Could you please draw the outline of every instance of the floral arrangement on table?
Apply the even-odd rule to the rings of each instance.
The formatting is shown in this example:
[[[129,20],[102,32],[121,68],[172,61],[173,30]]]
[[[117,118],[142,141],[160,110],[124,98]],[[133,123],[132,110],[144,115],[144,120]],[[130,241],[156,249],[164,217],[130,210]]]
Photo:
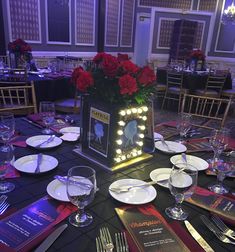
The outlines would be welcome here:
[[[26,42],[20,38],[12,42],[9,42],[8,47],[8,51],[9,49],[10,54],[14,54],[15,56],[15,60],[21,62],[16,62],[16,66],[14,67],[18,67],[18,63],[30,62],[32,58],[32,54],[31,53],[32,49],[30,45]]]
[[[205,61],[206,56],[205,55],[203,51],[199,49],[195,49],[197,50],[192,50],[190,53],[189,58],[192,59],[200,60]]]
[[[90,94],[93,98],[114,104],[119,104],[128,105],[132,103],[139,104],[147,103],[154,90],[154,83],[156,79],[156,76],[153,70],[147,66],[141,68],[139,67],[129,60],[128,56],[120,54],[116,57],[106,53],[102,52],[96,55],[93,59],[93,66],[85,70],[81,67],[75,68],[72,75],[72,81],[80,92]]]

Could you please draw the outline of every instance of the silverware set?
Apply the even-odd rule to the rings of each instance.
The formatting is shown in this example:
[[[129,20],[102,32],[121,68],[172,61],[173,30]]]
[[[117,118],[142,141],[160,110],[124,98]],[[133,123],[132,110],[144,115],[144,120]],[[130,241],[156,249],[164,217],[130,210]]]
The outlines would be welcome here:
[[[235,240],[235,232],[224,224],[223,221],[216,216],[212,216],[211,220],[205,216],[201,214],[200,218],[209,230],[212,231],[219,240],[225,243],[229,243],[235,245],[235,242],[231,241],[230,239],[231,239]]]
[[[112,238],[109,231],[107,227],[103,227],[101,228],[100,229],[100,235],[96,237],[96,246],[97,252],[111,252],[115,249],[114,248],[116,249],[116,252],[129,252],[129,249],[125,233],[123,232],[115,233],[115,247],[112,239]]]
[[[8,197],[6,195],[2,195],[0,198],[0,215],[4,213],[10,205],[7,201],[6,203],[6,201]]]

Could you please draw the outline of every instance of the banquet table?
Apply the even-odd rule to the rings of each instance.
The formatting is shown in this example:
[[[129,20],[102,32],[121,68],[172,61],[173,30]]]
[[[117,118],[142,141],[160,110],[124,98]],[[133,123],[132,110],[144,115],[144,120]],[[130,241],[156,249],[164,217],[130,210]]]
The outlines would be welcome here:
[[[108,188],[111,183],[119,179],[128,178],[140,179],[145,181],[150,180],[149,175],[152,170],[162,167],[171,167],[170,159],[171,155],[162,153],[156,150],[153,154],[153,158],[146,161],[119,171],[111,173],[79,157],[73,150],[79,142],[64,142],[59,146],[49,150],[42,151],[42,153],[50,155],[58,159],[59,163],[57,168],[44,174],[31,174],[21,173],[19,178],[8,179],[15,184],[16,189],[8,194],[8,201],[11,205],[6,213],[12,209],[20,209],[27,206],[43,196],[47,195],[46,188],[48,183],[52,181],[55,175],[66,175],[69,168],[78,165],[88,165],[94,168],[96,172],[98,191],[93,202],[85,208],[94,216],[93,222],[90,226],[81,228],[76,228],[69,224],[68,228],[61,235],[48,250],[49,252],[58,251],[68,251],[91,252],[96,251],[95,238],[99,233],[99,228],[104,226],[108,227],[114,239],[114,233],[123,230],[124,228],[119,218],[115,212],[114,208],[123,206],[124,204],[115,200],[109,195]],[[215,251],[234,251],[234,245],[226,244],[219,241],[212,232],[209,231],[199,219],[199,215],[202,214],[209,216],[209,212],[193,205],[184,202],[183,206],[189,213],[188,219],[197,230],[206,240]],[[174,198],[170,194],[169,190],[156,185],[157,196],[152,203],[165,219],[171,224],[172,220],[168,218],[164,212],[165,208],[174,204]],[[16,130],[22,135],[31,136],[41,134],[41,129],[34,126],[21,118],[16,118]],[[26,155],[35,154],[39,153],[39,151],[28,146],[24,148],[15,147],[15,160]],[[198,185],[206,189],[208,184],[214,182],[216,178],[213,176],[207,176],[204,171],[199,171]],[[226,178],[224,183],[235,191],[234,179]],[[194,155],[199,156],[204,159],[211,157],[212,153],[194,153]],[[185,229],[183,221],[178,223]],[[66,220],[61,223],[69,223]],[[75,122],[79,125],[79,120]]]
[[[201,72],[184,72],[183,75],[183,87],[188,89],[192,92],[196,90],[197,89],[201,89],[205,88],[206,83],[208,74],[207,72],[203,72],[199,71]],[[159,83],[166,84],[167,80],[167,67],[157,68],[157,82]],[[230,72],[227,76],[223,89],[232,89],[232,80]]]

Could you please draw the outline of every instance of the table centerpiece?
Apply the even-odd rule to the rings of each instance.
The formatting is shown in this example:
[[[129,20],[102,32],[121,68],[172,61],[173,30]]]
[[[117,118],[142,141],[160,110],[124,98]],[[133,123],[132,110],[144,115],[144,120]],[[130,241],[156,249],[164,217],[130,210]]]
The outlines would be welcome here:
[[[81,67],[74,69],[72,76],[72,81],[82,95],[81,98],[81,154],[91,160],[112,171],[118,168],[122,168],[150,157],[151,155],[143,152],[143,146],[145,134],[148,127],[149,100],[154,90],[154,83],[156,76],[152,69],[147,66],[140,68],[128,59],[121,57],[116,57],[106,53],[99,53],[93,58],[93,63],[89,68],[85,70]]]
[[[201,71],[205,70],[205,61],[206,57],[203,51],[199,49],[195,49],[191,51],[189,55],[189,63],[193,71]]]

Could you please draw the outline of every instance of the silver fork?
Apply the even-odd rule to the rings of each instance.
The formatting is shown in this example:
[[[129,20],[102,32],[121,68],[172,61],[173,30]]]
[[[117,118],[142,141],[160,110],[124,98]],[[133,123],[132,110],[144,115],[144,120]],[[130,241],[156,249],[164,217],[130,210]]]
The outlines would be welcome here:
[[[177,153],[173,150],[171,150],[169,146],[164,139],[165,138],[162,138],[160,139],[162,144],[166,147],[168,152],[173,153]]]
[[[100,229],[100,235],[101,241],[103,246],[107,252],[112,252],[114,248],[114,245],[109,231],[107,227],[104,227]]]
[[[97,252],[104,252],[104,250],[101,240],[102,239],[98,236],[97,238],[96,236],[96,248]]]
[[[212,216],[212,219],[213,221],[217,226],[223,233],[225,235],[229,237],[230,238],[235,240],[235,232],[227,226],[225,224],[220,218],[216,216]]]
[[[2,195],[0,198],[0,207],[1,207],[3,203],[4,205],[4,203],[8,197],[7,195]]]
[[[116,251],[119,252],[129,252],[129,247],[127,241],[125,232],[120,232],[122,233],[115,233],[115,237]]]
[[[6,202],[2,204],[0,208],[0,215],[4,213],[10,205],[10,204]]]
[[[209,229],[214,233],[219,240],[225,243],[227,243],[234,244],[235,246],[235,242],[233,242],[228,238],[213,224],[206,216],[202,215],[200,217],[203,222],[207,227]]]

